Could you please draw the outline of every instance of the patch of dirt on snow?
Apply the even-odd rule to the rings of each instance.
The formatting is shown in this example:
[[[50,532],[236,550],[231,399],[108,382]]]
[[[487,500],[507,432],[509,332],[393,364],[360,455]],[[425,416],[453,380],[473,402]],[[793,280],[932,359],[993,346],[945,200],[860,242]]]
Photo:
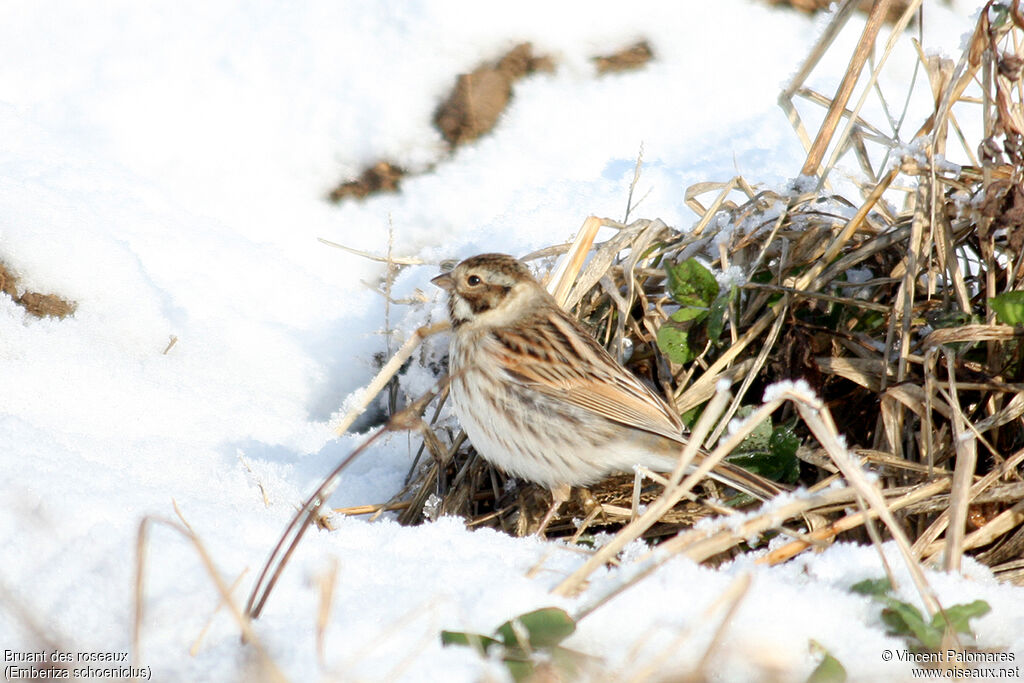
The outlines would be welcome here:
[[[17,277],[0,261],[0,291],[10,296],[17,304],[21,306],[30,314],[38,318],[47,317],[56,317],[61,319],[73,313],[77,305],[56,295],[27,291],[19,295],[17,289]]]
[[[599,74],[613,73],[638,69],[643,66],[653,58],[653,52],[649,44],[644,40],[610,55],[594,57],[593,61]]]

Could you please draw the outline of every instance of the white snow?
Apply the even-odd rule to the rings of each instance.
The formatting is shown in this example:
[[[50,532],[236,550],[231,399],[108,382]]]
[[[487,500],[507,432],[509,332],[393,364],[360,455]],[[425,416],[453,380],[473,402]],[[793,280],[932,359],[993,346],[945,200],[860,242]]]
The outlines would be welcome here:
[[[9,0],[0,11],[0,259],[20,278],[19,288],[61,295],[79,306],[67,320],[37,319],[0,294],[0,541],[0,649],[129,652],[133,620],[137,532],[144,517],[175,520],[175,502],[200,539],[240,605],[295,507],[363,437],[334,438],[330,425],[375,373],[374,356],[396,346],[417,326],[445,315],[440,295],[428,282],[441,260],[490,250],[520,254],[570,237],[589,214],[622,218],[637,152],[644,145],[644,165],[633,213],[687,229],[696,220],[682,199],[688,184],[740,175],[782,191],[801,166],[803,150],[775,102],[781,77],[796,70],[825,21],[743,0],[692,3],[538,2],[220,2]],[[308,532],[254,628],[270,656],[290,680],[470,681],[507,676],[505,668],[464,648],[441,648],[440,629],[488,632],[510,617],[547,605],[577,611],[631,576],[641,548],[623,554],[624,568],[598,571],[579,598],[556,598],[549,591],[586,558],[557,544],[467,529],[453,518],[407,529],[386,518],[336,518],[337,530]],[[906,645],[885,633],[876,605],[846,588],[883,572],[874,548],[839,545],[774,568],[755,565],[751,555],[715,571],[678,558],[582,620],[567,646],[600,658],[609,679],[629,677],[674,642],[658,675],[691,671],[707,649],[722,613],[702,614],[740,574],[751,572],[752,584],[707,666],[714,680],[804,680],[816,663],[809,641],[823,644],[858,681],[903,680],[911,665],[880,657]],[[255,666],[194,547],[168,525],[149,526],[140,663],[161,681],[247,680]],[[496,131],[448,157],[430,116],[457,75],[525,40],[557,61],[557,71],[522,80]],[[964,575],[928,574],[944,605],[985,598],[994,610],[976,622],[979,645],[1024,655],[1024,590],[996,583],[986,569],[968,560]],[[332,506],[382,503],[400,488],[417,443],[395,434],[371,448],[345,474]],[[381,158],[415,170],[398,193],[332,205],[323,199],[331,187]],[[391,289],[395,299],[425,295],[427,306],[393,305],[386,326],[383,299],[361,283],[380,284],[381,265],[325,246],[317,236],[375,253],[386,252],[390,230],[397,253],[429,264],[402,270]],[[970,27],[969,7],[926,4],[925,47],[950,50]],[[642,70],[598,78],[589,59],[648,39],[657,58]],[[864,20],[855,18],[811,78],[815,88],[834,90]],[[913,69],[913,48],[905,40],[880,83],[900,94]],[[316,627],[323,576],[337,575],[319,662]],[[430,373],[413,369],[403,390],[413,396],[430,387]],[[427,359],[444,354],[443,338],[426,342]],[[907,121],[920,121],[929,101],[917,98]],[[807,107],[807,126],[813,130],[822,113]],[[916,601],[903,574],[901,597]]]

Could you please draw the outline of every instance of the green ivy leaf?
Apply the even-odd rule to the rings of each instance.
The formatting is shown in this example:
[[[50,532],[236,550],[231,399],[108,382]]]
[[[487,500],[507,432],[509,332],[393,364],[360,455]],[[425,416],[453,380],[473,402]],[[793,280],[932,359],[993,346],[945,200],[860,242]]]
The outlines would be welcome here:
[[[795,454],[801,442],[790,426],[784,425],[773,427],[770,416],[758,424],[755,428],[728,457],[729,461],[755,473],[773,480],[791,483],[799,478],[799,461]],[[737,416],[741,418],[753,412],[753,406],[743,406],[737,412]]]
[[[680,309],[672,314],[666,322],[659,327],[656,337],[658,348],[672,361],[679,364],[689,363],[694,359],[699,351],[691,341],[690,334],[692,326],[700,322],[708,314],[705,309],[688,306]]]
[[[685,412],[680,416],[681,421],[688,431],[692,431],[692,430],[703,411],[705,404],[699,404],[691,408]]]
[[[940,647],[943,635],[948,627],[960,633],[971,634],[970,619],[987,614],[991,609],[988,603],[982,600],[977,600],[971,603],[953,605],[935,614],[929,622],[925,621],[920,611],[914,606],[902,601],[897,600],[889,595],[892,587],[888,578],[867,579],[851,586],[851,591],[870,596],[888,606],[881,613],[882,620],[889,628],[891,633],[903,636],[909,640],[915,640],[929,650],[935,651]]]
[[[489,650],[496,649],[513,679],[517,681],[533,680],[535,675],[541,673],[537,667],[554,667],[559,674],[573,679],[584,663],[593,659],[585,654],[562,647],[558,644],[576,630],[576,623],[564,610],[557,608],[543,608],[519,616],[502,624],[494,633],[501,640],[477,634],[451,631],[441,631],[442,645],[459,645],[471,647],[482,655],[493,655]]]
[[[935,614],[932,620],[932,627],[941,631],[947,624],[958,632],[965,634],[971,633],[969,619],[981,616],[990,612],[991,608],[987,602],[982,600],[977,600],[971,603],[963,604],[957,604]]]
[[[769,447],[769,443],[772,431],[772,423],[770,415],[756,425],[756,426],[740,443],[735,450],[736,453],[751,452],[766,452]],[[755,407],[747,405],[739,407],[735,414],[736,419],[744,419],[753,413]]]
[[[481,654],[485,654],[488,649],[495,645],[500,644],[500,641],[480,634],[450,631],[445,630],[441,632],[441,641],[444,646],[453,645],[460,645],[470,647],[474,649]]]
[[[507,647],[523,647],[529,649],[545,648],[557,645],[575,631],[576,626],[574,621],[564,610],[557,608],[543,608],[519,616],[512,620],[506,622],[497,629],[496,634]],[[528,639],[527,643],[520,643],[513,621],[524,632]]]
[[[737,298],[738,294],[738,288],[733,286],[726,292],[720,292],[710,306],[707,327],[708,338],[713,342],[717,342],[724,330],[725,315],[731,302]]]
[[[995,312],[1000,322],[1009,325],[1016,325],[1024,323],[1024,291],[1014,291],[998,295],[998,296],[988,299],[988,304]]]
[[[892,588],[892,584],[888,578],[882,578],[878,579],[865,579],[849,587],[851,591],[860,594],[878,597],[886,595]]]
[[[844,683],[847,679],[847,674],[845,669],[841,663],[826,650],[818,644],[812,641],[812,645],[824,653],[823,659],[809,676],[805,683]]]
[[[699,306],[708,307],[714,301],[719,292],[719,286],[713,274],[695,259],[691,258],[680,263],[667,266],[668,289],[671,296],[679,305]]]
[[[885,601],[890,606],[882,610],[881,616],[882,620],[894,634],[914,637],[928,649],[934,651],[940,646],[943,629],[936,629],[930,623],[926,623],[919,610],[908,603],[889,598]]]
[[[796,455],[800,445],[800,438],[794,433],[792,425],[781,425],[773,428],[769,444],[770,451],[778,469],[778,475],[771,477],[778,481],[789,483],[794,483],[798,480],[800,472],[799,459]]]

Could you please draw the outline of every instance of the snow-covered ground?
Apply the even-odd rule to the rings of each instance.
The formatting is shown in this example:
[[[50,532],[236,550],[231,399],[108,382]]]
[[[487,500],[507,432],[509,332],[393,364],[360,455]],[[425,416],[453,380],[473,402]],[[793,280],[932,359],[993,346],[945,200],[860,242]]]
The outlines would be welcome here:
[[[133,622],[137,532],[144,517],[174,518],[174,502],[201,539],[240,604],[296,505],[361,437],[334,438],[330,422],[374,372],[373,357],[386,351],[385,326],[397,331],[395,342],[443,308],[429,281],[440,260],[491,250],[520,254],[570,237],[588,214],[622,217],[638,148],[645,150],[636,216],[659,217],[685,231],[695,219],[682,200],[687,185],[736,176],[780,187],[800,169],[803,151],[775,101],[781,85],[800,63],[825,21],[740,0],[695,3],[531,2],[180,2],[8,0],[0,5],[0,258],[26,288],[74,300],[78,311],[66,320],[36,319],[0,293],[0,646],[6,658],[29,651],[128,652]],[[625,579],[641,548],[630,548],[623,569],[598,573],[582,596],[565,600],[548,592],[585,558],[556,544],[464,529],[457,518],[413,528],[352,518],[305,538],[255,627],[271,658],[290,680],[501,680],[506,669],[464,648],[441,648],[442,628],[487,633],[512,616],[546,605],[577,611]],[[623,680],[670,647],[659,676],[693,670],[716,630],[721,615],[701,616],[738,576],[750,571],[753,583],[704,670],[715,680],[804,680],[817,663],[810,641],[824,645],[858,681],[904,680],[911,665],[882,657],[907,645],[885,634],[875,603],[847,591],[852,582],[883,574],[876,550],[841,545],[769,570],[745,558],[716,571],[680,559],[583,619],[566,646],[600,658],[604,677]],[[255,666],[195,549],[175,530],[151,526],[139,662],[162,681],[248,680]],[[496,131],[448,157],[430,116],[456,76],[526,40],[557,61],[557,70],[522,80]],[[984,568],[968,561],[965,576],[928,574],[944,605],[986,599],[994,610],[975,622],[980,646],[1024,655],[1024,590],[996,583]],[[400,434],[371,449],[347,472],[333,505],[383,502],[400,487],[410,460],[410,439]],[[317,236],[382,254],[392,233],[395,253],[428,263],[402,271],[393,291],[399,299],[423,290],[431,304],[392,308],[386,325],[383,300],[361,283],[379,281],[381,266],[323,245]],[[332,186],[382,157],[422,172],[404,180],[401,193],[333,206],[323,199]],[[927,2],[924,47],[957,55],[972,7]],[[597,78],[590,58],[613,51],[647,38],[657,58],[642,70]],[[830,92],[840,80],[863,20],[856,19],[810,82]],[[912,46],[904,40],[881,84],[901,94],[914,66]],[[332,571],[338,579],[318,659],[316,630],[320,580]],[[410,377],[410,392],[426,387],[424,375]],[[917,600],[905,577],[900,595]],[[526,574],[544,556],[544,570]]]

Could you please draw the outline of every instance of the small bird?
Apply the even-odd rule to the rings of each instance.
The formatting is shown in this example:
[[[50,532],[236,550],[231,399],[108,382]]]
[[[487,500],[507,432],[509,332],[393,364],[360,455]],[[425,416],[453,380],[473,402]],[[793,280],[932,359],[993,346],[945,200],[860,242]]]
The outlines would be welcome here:
[[[448,293],[448,313],[453,330],[450,341],[451,399],[462,426],[479,455],[506,472],[550,489],[557,505],[568,497],[569,487],[591,485],[610,474],[641,465],[657,471],[673,471],[686,440],[680,418],[664,400],[621,365],[545,290],[522,262],[509,255],[491,253],[467,258],[450,271],[431,280]],[[729,486],[766,500],[785,490],[778,484],[723,461],[709,475]]]

